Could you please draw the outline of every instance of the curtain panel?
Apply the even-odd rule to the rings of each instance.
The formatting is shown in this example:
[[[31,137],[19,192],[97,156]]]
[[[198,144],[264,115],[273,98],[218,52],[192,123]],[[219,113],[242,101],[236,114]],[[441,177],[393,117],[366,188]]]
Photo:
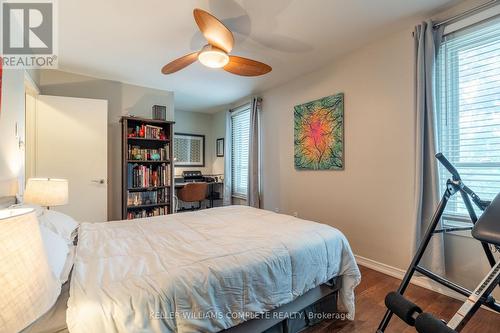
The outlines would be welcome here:
[[[262,98],[254,97],[251,102],[249,138],[248,180],[247,197],[247,205],[258,208],[260,208],[260,115],[262,102]]]
[[[225,132],[226,130],[224,149],[224,183],[223,206],[232,205],[232,174],[231,170],[232,152],[231,146],[232,140],[231,113],[229,109],[226,113],[226,127]]]
[[[427,228],[430,221],[440,199],[439,191],[437,163],[435,156],[437,148],[436,122],[435,111],[435,67],[437,56],[443,33],[443,27],[434,30],[433,21],[426,21],[416,26],[414,31],[415,53],[415,103],[416,145],[416,177],[415,182],[416,214],[416,236],[415,249],[419,243],[423,234]],[[445,274],[444,247],[443,235],[436,235],[432,237],[422,262],[424,266],[438,274]]]

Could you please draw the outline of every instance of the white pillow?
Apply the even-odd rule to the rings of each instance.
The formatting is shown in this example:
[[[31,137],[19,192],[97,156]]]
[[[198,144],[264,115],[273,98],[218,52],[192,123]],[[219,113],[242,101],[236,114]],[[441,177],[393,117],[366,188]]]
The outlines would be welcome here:
[[[77,234],[77,229],[79,225],[73,218],[63,213],[52,210],[44,210],[43,214],[38,217],[40,224],[44,226],[52,231],[64,239],[69,243],[72,244]]]
[[[38,205],[34,204],[31,204],[26,203],[22,204],[18,204],[12,205],[8,208],[31,208],[35,210],[35,213],[38,219],[41,215],[42,215],[45,209]]]
[[[74,262],[74,246],[68,244],[68,241],[40,223],[40,230],[48,262],[51,269],[55,277],[62,283],[66,282]]]

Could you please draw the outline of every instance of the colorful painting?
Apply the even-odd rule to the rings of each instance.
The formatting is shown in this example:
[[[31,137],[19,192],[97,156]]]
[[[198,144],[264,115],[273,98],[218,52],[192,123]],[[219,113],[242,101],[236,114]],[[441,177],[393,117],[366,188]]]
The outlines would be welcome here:
[[[344,94],[340,93],[303,104],[294,107],[295,151],[294,157],[296,169],[323,170],[342,170],[344,167],[344,145],[343,141],[344,137]]]

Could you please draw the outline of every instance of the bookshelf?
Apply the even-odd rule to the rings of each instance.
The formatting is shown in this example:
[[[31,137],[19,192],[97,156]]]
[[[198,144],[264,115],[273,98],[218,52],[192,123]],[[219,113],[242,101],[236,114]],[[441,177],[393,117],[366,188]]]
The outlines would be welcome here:
[[[173,151],[172,144],[174,132],[173,128],[174,122],[127,116],[121,117],[122,130],[122,219],[131,219],[151,216],[164,215],[172,213],[173,195],[175,189],[173,185],[174,166],[172,162]]]

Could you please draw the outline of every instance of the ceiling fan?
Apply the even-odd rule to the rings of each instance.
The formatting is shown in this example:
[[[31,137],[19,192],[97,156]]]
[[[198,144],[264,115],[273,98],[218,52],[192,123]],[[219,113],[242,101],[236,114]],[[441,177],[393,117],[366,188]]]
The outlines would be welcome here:
[[[234,38],[232,32],[221,22],[216,17],[205,11],[200,9],[194,9],[193,14],[196,22],[200,30],[208,42],[200,51],[191,53],[177,59],[165,65],[161,71],[164,74],[171,74],[184,68],[198,60],[204,65],[211,68],[221,68],[230,73],[243,76],[257,76],[265,74],[273,70],[269,65],[253,60],[237,56],[229,55],[234,45]]]

